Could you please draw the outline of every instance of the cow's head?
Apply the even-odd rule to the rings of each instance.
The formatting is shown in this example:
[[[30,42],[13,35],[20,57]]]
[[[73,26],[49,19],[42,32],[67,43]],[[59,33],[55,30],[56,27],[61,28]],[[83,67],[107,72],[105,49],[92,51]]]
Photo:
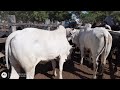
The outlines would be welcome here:
[[[67,39],[71,46],[72,45],[73,45],[72,39],[74,36],[75,31],[76,33],[76,29],[68,28],[66,28],[66,35]]]

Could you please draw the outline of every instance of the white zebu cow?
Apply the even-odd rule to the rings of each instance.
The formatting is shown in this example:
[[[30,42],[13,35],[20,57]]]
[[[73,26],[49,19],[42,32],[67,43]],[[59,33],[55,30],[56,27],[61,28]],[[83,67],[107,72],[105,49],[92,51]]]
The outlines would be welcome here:
[[[35,28],[26,28],[20,31],[16,31],[9,35],[6,41],[5,47],[5,51],[7,68],[9,69],[8,63],[8,59],[9,59],[12,67],[11,76],[10,78],[19,78],[18,74],[20,74],[20,67],[22,67],[25,71],[27,80],[28,79],[33,79],[34,77],[35,70],[35,66],[41,61],[45,61],[52,60],[53,71],[54,71],[54,75],[56,75],[56,71],[55,68],[56,64],[54,60],[55,58],[59,57],[59,69],[60,69],[59,73],[59,77],[60,79],[64,78],[62,76],[63,65],[65,61],[68,57],[70,54],[71,50],[72,50],[70,45],[67,40],[66,35],[66,31],[64,27],[60,25],[59,28],[53,31],[49,31]],[[14,75],[16,72],[17,77],[14,77]]]
[[[80,48],[81,54],[81,62],[80,62],[82,65],[84,56],[84,51],[89,50],[90,50],[91,54],[90,52],[93,61],[93,65],[94,71],[93,78],[96,79],[96,77],[98,66],[98,61],[99,57],[100,57],[101,63],[101,65],[105,65],[106,63],[106,59],[108,56],[111,49],[112,43],[112,37],[108,31],[104,28],[98,28],[100,27],[96,28],[98,27],[94,28],[91,28],[91,25],[89,24],[87,24],[84,29],[78,31],[78,29],[75,33],[75,30],[73,34],[72,32],[72,39],[73,43],[74,43]],[[101,55],[101,58],[100,56]]]

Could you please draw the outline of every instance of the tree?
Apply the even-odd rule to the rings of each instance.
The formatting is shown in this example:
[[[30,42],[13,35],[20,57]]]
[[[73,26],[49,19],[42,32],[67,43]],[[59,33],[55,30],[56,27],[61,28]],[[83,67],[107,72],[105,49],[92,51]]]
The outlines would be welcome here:
[[[58,21],[62,21],[68,19],[70,19],[70,15],[68,11],[50,11],[48,12],[49,14],[49,19],[53,21],[58,20]]]
[[[114,11],[87,11],[88,13],[87,14],[81,13],[80,12],[80,16],[84,23],[85,22],[89,22],[94,23],[94,22],[103,21],[107,15],[108,16],[112,14],[111,13]]]
[[[48,12],[46,11],[33,11],[32,15],[30,16],[32,16],[32,20],[39,21],[40,21],[44,22],[46,18],[47,20],[48,16]]]
[[[114,21],[120,22],[120,11],[113,11],[111,14],[111,16],[116,20]]]
[[[81,18],[83,22],[89,22],[94,23],[92,22],[102,21],[104,20],[106,16],[113,16],[113,17],[115,20],[120,22],[120,11],[86,11],[89,13],[82,13],[82,11],[0,11],[0,14],[3,20],[6,20],[7,19],[7,15],[14,15],[16,16],[16,20],[19,21],[27,22],[28,21],[33,21],[31,22],[35,21],[42,22],[40,21],[44,22],[46,19],[50,19],[52,21],[58,20],[59,21],[68,20],[72,17],[71,16],[70,12],[72,12],[76,13],[80,15],[80,20]]]

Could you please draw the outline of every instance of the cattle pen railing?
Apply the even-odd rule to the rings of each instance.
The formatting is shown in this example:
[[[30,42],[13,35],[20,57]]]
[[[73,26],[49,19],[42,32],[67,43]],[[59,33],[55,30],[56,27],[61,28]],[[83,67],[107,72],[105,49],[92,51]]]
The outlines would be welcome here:
[[[6,23],[0,23],[0,43],[5,43],[6,39],[9,34],[17,30],[16,27],[18,26],[31,27],[47,27],[47,30],[50,30],[50,27],[58,27],[58,25],[56,24],[43,24],[29,23],[16,23],[16,20],[15,15],[8,15],[8,22]],[[2,37],[5,36],[6,36],[6,37]]]

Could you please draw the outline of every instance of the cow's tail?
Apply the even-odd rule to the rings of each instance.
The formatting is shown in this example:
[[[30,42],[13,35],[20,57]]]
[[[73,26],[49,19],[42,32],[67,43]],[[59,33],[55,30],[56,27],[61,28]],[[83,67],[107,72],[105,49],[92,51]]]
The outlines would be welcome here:
[[[106,47],[107,43],[107,39],[105,35],[103,33],[104,39],[105,42],[103,47],[98,55],[99,56],[102,54]]]
[[[10,59],[8,59],[9,57],[8,58],[9,53],[8,55],[9,51],[9,48],[11,40],[13,39],[18,32],[19,31],[16,31],[12,33],[7,37],[5,44],[5,57],[7,69],[11,68],[9,66],[8,60]]]

